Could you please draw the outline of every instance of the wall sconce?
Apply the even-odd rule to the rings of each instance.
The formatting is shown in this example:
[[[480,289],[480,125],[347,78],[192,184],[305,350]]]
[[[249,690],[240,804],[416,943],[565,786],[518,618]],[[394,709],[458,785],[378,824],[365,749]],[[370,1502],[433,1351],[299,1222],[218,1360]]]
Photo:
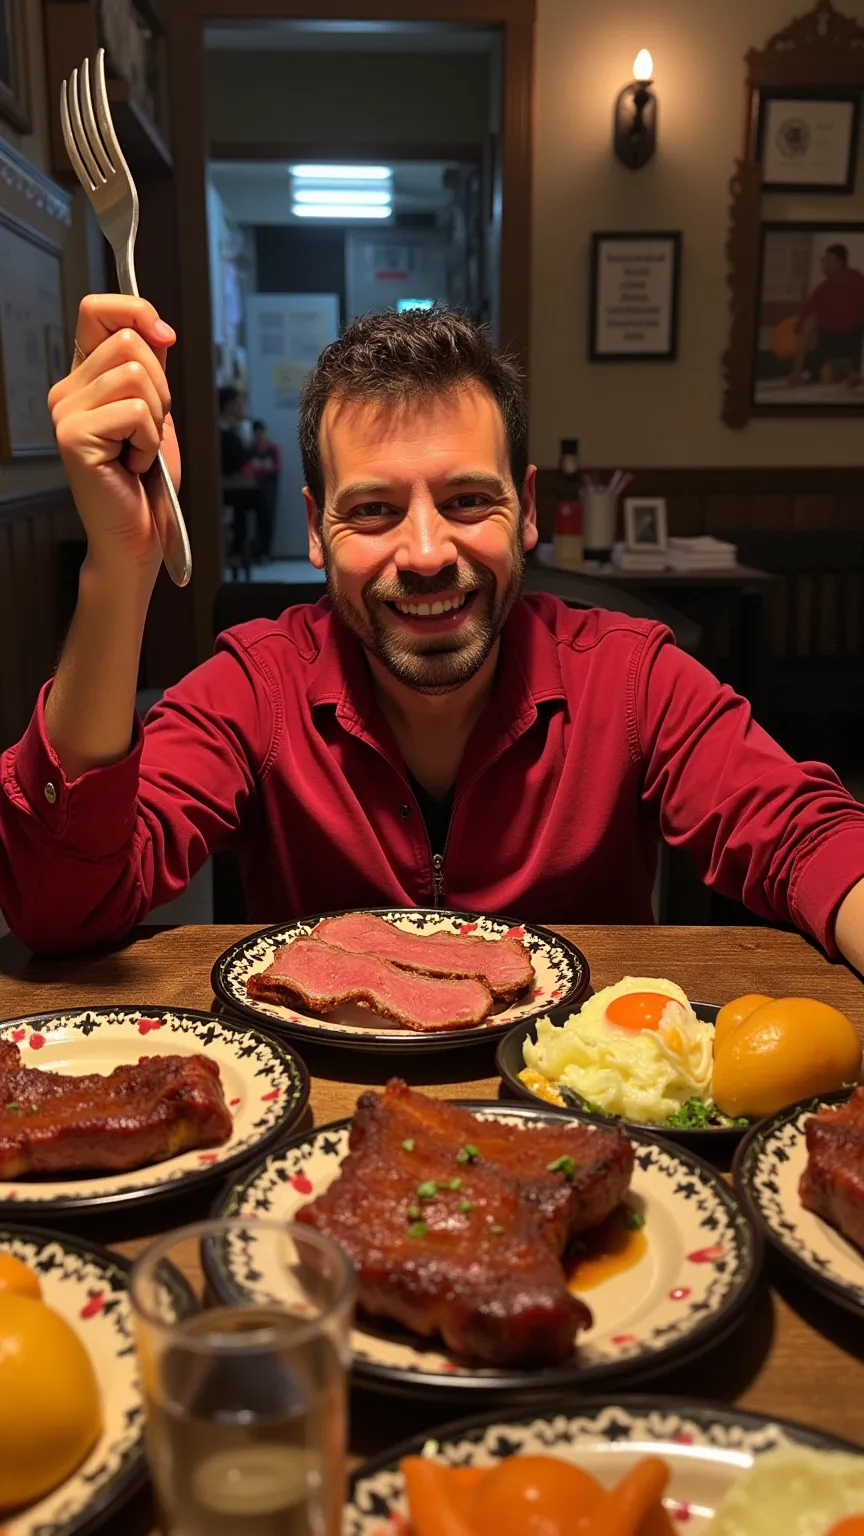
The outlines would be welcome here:
[[[652,57],[648,49],[640,49],[633,64],[633,81],[620,92],[616,103],[614,129],[614,151],[617,158],[628,168],[634,170],[644,167],[653,156],[656,148],[656,125],[657,107],[656,98],[651,89],[653,69]]]

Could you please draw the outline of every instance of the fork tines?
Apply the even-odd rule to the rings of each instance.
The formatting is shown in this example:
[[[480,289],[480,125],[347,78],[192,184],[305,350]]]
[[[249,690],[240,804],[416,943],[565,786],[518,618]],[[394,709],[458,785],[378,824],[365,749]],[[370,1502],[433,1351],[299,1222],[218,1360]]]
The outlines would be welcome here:
[[[96,192],[126,166],[115,131],[109,107],[105,74],[104,50],[100,48],[95,59],[93,90],[91,95],[90,62],[86,57],[79,70],[74,69],[68,81],[62,81],[60,106],[62,129],[67,152],[78,179],[87,192]]]

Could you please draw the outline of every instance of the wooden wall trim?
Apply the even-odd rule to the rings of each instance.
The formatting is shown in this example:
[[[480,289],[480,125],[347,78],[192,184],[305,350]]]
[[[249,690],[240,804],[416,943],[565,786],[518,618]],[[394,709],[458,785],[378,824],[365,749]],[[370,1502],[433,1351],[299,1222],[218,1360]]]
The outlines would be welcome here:
[[[752,494],[847,494],[864,496],[864,467],[854,465],[847,467],[747,467],[703,466],[681,467],[642,467],[631,471],[634,478],[624,495],[657,494]],[[562,482],[558,468],[538,468],[538,490],[553,494]],[[586,466],[584,471],[601,481],[608,481],[615,470]]]
[[[208,158],[212,161],[292,161],[302,156],[314,161],[331,161],[340,162],[345,153],[345,140],[276,141],[213,142],[209,145]],[[404,161],[435,161],[482,162],[484,151],[482,144],[461,144],[428,143],[401,145],[397,159]],[[354,140],[351,145],[351,162],[355,163],[387,161],[393,159],[393,143]]]
[[[64,482],[55,486],[0,494],[0,523],[14,523],[74,511],[74,505],[69,487]]]

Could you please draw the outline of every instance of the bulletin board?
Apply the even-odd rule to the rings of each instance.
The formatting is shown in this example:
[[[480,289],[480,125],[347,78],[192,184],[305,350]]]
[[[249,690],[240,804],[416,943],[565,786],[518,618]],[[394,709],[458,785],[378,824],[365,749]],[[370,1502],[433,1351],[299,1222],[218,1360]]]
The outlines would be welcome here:
[[[36,231],[0,210],[0,425],[0,456],[4,459],[57,453],[47,398],[50,387],[66,370],[61,248]]]

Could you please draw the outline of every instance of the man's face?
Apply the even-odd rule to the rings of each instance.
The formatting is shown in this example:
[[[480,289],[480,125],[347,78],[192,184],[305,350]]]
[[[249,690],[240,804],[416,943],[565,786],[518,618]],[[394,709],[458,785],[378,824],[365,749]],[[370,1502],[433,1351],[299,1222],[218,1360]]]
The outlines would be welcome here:
[[[454,393],[395,408],[355,402],[329,403],[320,430],[326,489],[325,507],[320,510],[305,490],[310,530],[310,560],[327,574],[328,593],[338,614],[377,659],[401,682],[422,692],[448,692],[467,682],[486,661],[520,592],[525,553],[537,544],[533,467],[527,474],[521,502],[510,473],[504,424],[495,402],[480,384],[470,384]]]
[[[822,268],[824,275],[828,278],[832,278],[838,276],[844,269],[844,263],[833,253],[825,251],[822,260]]]
[[[227,413],[230,420],[237,422],[243,421],[246,416],[246,397],[240,393],[234,400],[230,402]]]

